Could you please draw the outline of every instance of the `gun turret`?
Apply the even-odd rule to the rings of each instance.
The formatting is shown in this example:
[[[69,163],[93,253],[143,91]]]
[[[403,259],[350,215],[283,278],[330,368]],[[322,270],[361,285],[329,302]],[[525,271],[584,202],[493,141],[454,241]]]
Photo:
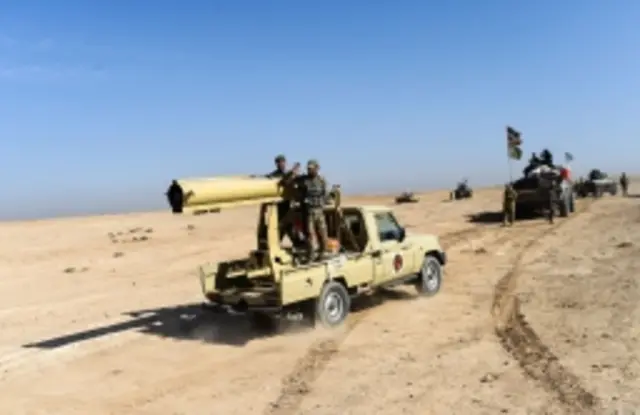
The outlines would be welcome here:
[[[257,205],[270,202],[276,202],[285,198],[288,194],[279,179],[271,179],[262,177],[222,176],[220,177],[179,179],[173,180],[166,193],[167,199],[173,213],[177,214],[216,210],[223,208],[236,207],[250,205]]]

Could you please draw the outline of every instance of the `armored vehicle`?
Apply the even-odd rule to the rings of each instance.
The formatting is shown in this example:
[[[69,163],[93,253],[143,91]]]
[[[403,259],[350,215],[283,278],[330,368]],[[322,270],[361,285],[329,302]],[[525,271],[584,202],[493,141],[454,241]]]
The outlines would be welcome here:
[[[547,150],[542,150],[540,158],[534,153],[523,171],[523,177],[512,183],[517,193],[516,204],[516,215],[520,217],[542,214],[548,209],[547,203],[549,188],[556,193],[556,203],[554,207],[560,217],[565,217],[574,212],[575,204],[574,188],[570,181],[568,169],[553,165],[553,155]]]
[[[450,200],[457,200],[469,198],[473,197],[473,191],[468,185],[468,181],[465,179],[457,184],[457,186],[454,191],[450,193]]]
[[[340,187],[334,187],[334,197],[325,210],[326,220],[334,251],[325,258],[307,262],[297,249],[283,246],[279,241],[279,222],[291,219],[278,217],[277,204],[285,200],[294,201],[296,189],[284,181],[264,178],[216,178],[174,180],[167,194],[172,210],[177,215],[205,209],[224,209],[250,205],[259,206],[256,234],[256,246],[246,257],[201,265],[198,272],[201,287],[207,305],[248,314],[254,323],[264,326],[265,322],[273,322],[293,314],[329,327],[338,326],[344,322],[350,310],[351,299],[380,287],[407,284],[414,285],[420,295],[430,296],[439,292],[447,258],[436,236],[427,234],[409,234],[388,206],[341,205]],[[291,215],[301,213],[294,203]]]
[[[618,190],[618,182],[611,178],[605,173],[597,169],[594,169],[590,171],[586,180],[580,183],[576,190],[580,197],[585,197],[592,195],[595,197],[599,197],[608,192],[611,195],[616,195]]]
[[[395,202],[396,200],[396,204],[411,203],[415,203],[419,202],[419,200],[415,195],[413,192],[403,192],[402,194],[397,197],[396,196]]]

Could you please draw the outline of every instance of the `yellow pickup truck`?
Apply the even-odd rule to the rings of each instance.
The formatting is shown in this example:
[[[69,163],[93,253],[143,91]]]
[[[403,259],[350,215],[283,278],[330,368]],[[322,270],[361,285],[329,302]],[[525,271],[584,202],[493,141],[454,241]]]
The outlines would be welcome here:
[[[337,241],[340,249],[323,259],[310,262],[300,261],[299,253],[295,248],[282,246],[280,242],[277,203],[286,199],[291,193],[278,180],[252,177],[220,177],[211,179],[174,180],[167,194],[174,213],[185,213],[210,209],[223,209],[251,204],[260,205],[257,232],[257,245],[245,258],[205,264],[199,267],[200,285],[208,304],[248,313],[257,322],[281,317],[291,312],[301,313],[313,321],[331,327],[341,325],[349,315],[351,298],[378,288],[402,284],[413,284],[421,295],[430,296],[440,291],[447,257],[436,236],[427,234],[411,234],[399,223],[391,208],[383,206],[341,206],[339,188],[335,188],[332,202],[324,209],[329,235]]]

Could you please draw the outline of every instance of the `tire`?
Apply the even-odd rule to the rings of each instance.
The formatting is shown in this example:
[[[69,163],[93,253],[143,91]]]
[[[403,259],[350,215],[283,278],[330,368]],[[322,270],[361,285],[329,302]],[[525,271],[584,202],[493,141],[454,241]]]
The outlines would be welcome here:
[[[419,272],[419,277],[416,286],[418,293],[423,296],[428,297],[433,296],[439,292],[442,284],[443,270],[440,262],[434,255],[426,255],[423,261],[423,263]]]
[[[609,192],[611,196],[615,196],[617,193],[617,187],[613,186],[609,189]]]
[[[571,210],[570,201],[570,196],[564,194],[563,199],[559,201],[559,216],[562,217],[568,217]]]
[[[336,281],[329,281],[324,286],[320,294],[316,300],[315,311],[315,320],[325,327],[331,328],[339,326],[345,321],[350,311],[351,301],[350,295],[344,285]]]
[[[570,201],[569,205],[569,209],[570,213],[575,213],[575,195],[572,193],[569,197],[569,201]]]

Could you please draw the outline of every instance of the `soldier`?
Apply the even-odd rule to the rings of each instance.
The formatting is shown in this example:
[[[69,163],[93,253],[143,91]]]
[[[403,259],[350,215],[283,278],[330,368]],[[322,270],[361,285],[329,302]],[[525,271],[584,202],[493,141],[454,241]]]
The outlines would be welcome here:
[[[557,183],[552,179],[550,178],[545,180],[542,190],[544,193],[545,202],[545,206],[547,211],[547,217],[550,224],[554,224],[555,209],[556,203],[557,205],[558,193],[557,195],[558,190]]]
[[[628,186],[629,182],[626,173],[623,172],[619,180],[620,181],[620,185],[622,189],[623,196],[626,197],[628,196]]]
[[[516,209],[516,201],[517,193],[511,184],[512,183],[506,183],[503,196],[503,226],[513,225],[515,221]]]
[[[279,222],[279,237],[281,242],[285,235],[287,235],[295,247],[301,243],[301,242],[296,235],[291,218],[291,202],[288,200],[284,200],[278,204],[277,207]],[[298,162],[291,171],[286,171],[287,164],[285,156],[281,154],[275,157],[274,162],[276,166],[276,169],[265,176],[268,178],[273,178],[284,179],[287,177],[296,173],[299,167]]]
[[[326,181],[319,174],[319,165],[317,161],[312,159],[307,164],[307,174],[302,176],[297,179],[301,206],[303,211],[304,220],[306,227],[306,232],[309,260],[320,259],[324,257],[326,247],[328,240],[328,235],[326,222],[324,214],[324,207],[327,203],[329,195],[327,188]]]
[[[268,178],[283,178],[286,174],[286,159],[284,155],[280,154],[275,157],[274,161],[276,168],[275,170],[265,176]]]

